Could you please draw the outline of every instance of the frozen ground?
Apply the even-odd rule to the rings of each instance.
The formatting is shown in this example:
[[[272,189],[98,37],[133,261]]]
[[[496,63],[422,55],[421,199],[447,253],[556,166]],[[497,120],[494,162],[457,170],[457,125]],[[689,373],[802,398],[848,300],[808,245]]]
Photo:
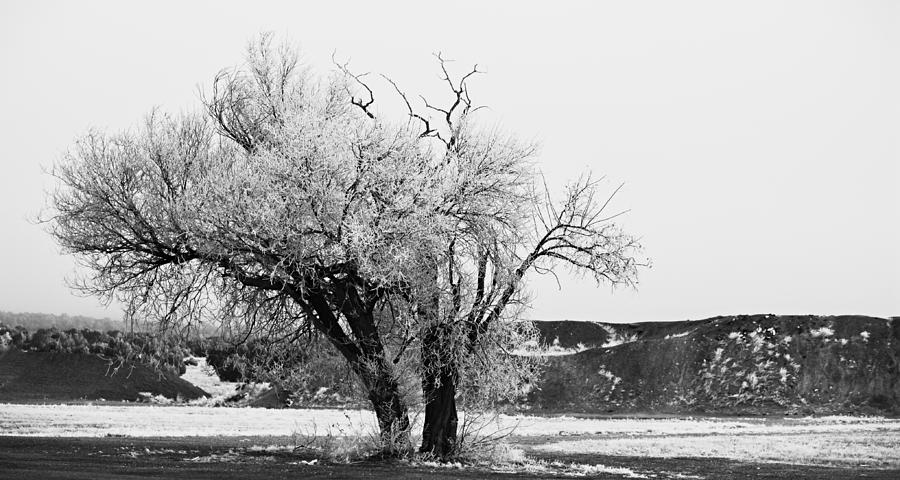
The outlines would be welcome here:
[[[881,468],[900,468],[900,420],[874,417],[835,417],[783,419],[736,418],[622,419],[581,419],[570,417],[500,416],[490,420],[482,433],[506,432],[515,428],[513,440],[530,451],[551,454],[585,454],[636,457],[713,457],[744,461],[778,462],[805,465],[854,465]],[[375,418],[371,412],[361,410],[220,408],[197,406],[101,405],[34,405],[0,404],[0,435],[70,437],[290,436],[297,434],[366,435],[375,431]]]

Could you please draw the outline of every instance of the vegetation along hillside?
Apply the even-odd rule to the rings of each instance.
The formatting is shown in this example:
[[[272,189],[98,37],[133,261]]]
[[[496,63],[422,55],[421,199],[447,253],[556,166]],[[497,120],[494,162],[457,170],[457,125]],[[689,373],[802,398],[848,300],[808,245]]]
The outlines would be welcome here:
[[[862,316],[804,316],[740,315],[694,321],[621,324],[566,322],[536,322],[549,351],[571,354],[549,356],[539,384],[528,394],[528,405],[535,410],[601,413],[642,412],[753,414],[867,413],[900,414],[900,321]]]
[[[188,400],[206,396],[205,392],[179,377],[185,370],[183,357],[185,352],[175,339],[164,339],[148,334],[126,334],[118,331],[100,332],[86,329],[61,331],[54,329],[40,329],[33,333],[20,326],[10,328],[0,323],[0,402],[63,402],[85,400],[137,401],[147,397],[160,395],[167,398]]]

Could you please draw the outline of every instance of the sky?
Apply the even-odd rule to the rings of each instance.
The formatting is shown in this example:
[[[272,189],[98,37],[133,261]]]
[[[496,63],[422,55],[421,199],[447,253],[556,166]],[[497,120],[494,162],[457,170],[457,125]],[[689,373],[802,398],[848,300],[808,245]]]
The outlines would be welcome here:
[[[533,319],[627,322],[694,319],[745,313],[900,316],[900,29],[900,1],[617,2],[283,2],[62,2],[0,0],[0,269],[0,309],[120,318],[121,307],[74,295],[65,282],[79,273],[73,258],[62,254],[42,226],[34,223],[54,182],[43,171],[61,158],[77,136],[94,127],[114,132],[134,127],[153,106],[174,113],[198,109],[199,91],[220,69],[240,64],[248,39],[268,30],[298,46],[311,69],[328,72],[333,52],[358,72],[386,73],[407,90],[435,98],[444,92],[432,53],[441,51],[459,73],[477,63],[486,73],[470,83],[475,102],[488,105],[483,121],[542,144],[537,164],[555,189],[587,170],[605,177],[609,191],[624,183],[611,208],[630,211],[622,219],[623,228],[640,237],[653,268],[642,271],[636,289],[613,289],[570,275],[529,278]],[[375,83],[379,104],[397,104],[388,85]]]

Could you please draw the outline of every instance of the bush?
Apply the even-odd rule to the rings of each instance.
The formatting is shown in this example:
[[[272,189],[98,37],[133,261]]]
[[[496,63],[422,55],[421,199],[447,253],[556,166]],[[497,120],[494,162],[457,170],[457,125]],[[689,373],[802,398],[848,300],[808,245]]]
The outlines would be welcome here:
[[[251,380],[245,373],[245,363],[249,355],[249,351],[246,345],[233,345],[219,338],[211,338],[206,346],[205,350],[207,365],[211,366],[222,381],[237,382],[247,381]]]

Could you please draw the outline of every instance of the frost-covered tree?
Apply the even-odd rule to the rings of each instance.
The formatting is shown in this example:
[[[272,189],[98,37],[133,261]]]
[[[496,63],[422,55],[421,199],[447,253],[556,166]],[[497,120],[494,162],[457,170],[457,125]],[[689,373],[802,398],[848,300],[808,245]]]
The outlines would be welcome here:
[[[557,202],[549,197],[533,164],[535,148],[495,129],[478,128],[466,83],[477,70],[453,81],[440,55],[439,64],[452,93],[448,107],[425,103],[419,112],[392,81],[410,115],[407,122],[390,122],[375,111],[372,88],[343,64],[327,79],[316,79],[299,66],[294,50],[273,48],[266,34],[250,45],[244,67],[221,72],[204,98],[205,112],[175,118],[152,112],[140,129],[120,134],[87,133],[53,170],[61,185],[50,197],[50,232],[67,252],[77,255],[91,274],[78,284],[84,291],[124,302],[128,317],[148,319],[165,329],[192,328],[202,322],[219,322],[234,336],[293,346],[305,332],[325,338],[345,359],[367,393],[378,420],[386,451],[408,449],[409,403],[403,375],[419,374],[426,411],[422,450],[442,457],[452,452],[456,438],[456,399],[460,388],[488,398],[520,378],[519,360],[507,352],[530,331],[517,317],[525,273],[567,265],[615,285],[632,283],[637,274],[639,245],[604,213],[609,197],[598,197],[597,184],[588,178],[574,183]]]
[[[606,209],[617,190],[602,197],[599,183],[587,175],[568,185],[560,198],[553,198],[533,164],[536,148],[498,130],[479,128],[474,115],[480,108],[472,103],[467,81],[479,72],[477,66],[455,80],[447,70],[447,62],[438,54],[440,70],[451,94],[446,106],[437,106],[422,98],[424,111],[417,111],[397,84],[389,80],[406,105],[411,123],[420,125],[419,138],[433,140],[438,160],[450,173],[450,187],[441,201],[440,216],[447,223],[422,266],[428,275],[416,298],[418,313],[418,341],[425,413],[421,451],[443,457],[454,452],[458,426],[456,401],[462,386],[470,402],[514,395],[523,380],[528,382],[531,370],[527,359],[509,354],[509,349],[526,344],[535,334],[519,316],[526,299],[522,293],[527,272],[552,273],[560,267],[591,276],[596,282],[614,285],[634,285],[639,267],[647,265],[637,241],[612,221],[623,212],[608,214]],[[364,107],[373,100],[370,87],[354,76],[369,94],[368,101],[356,103]]]

